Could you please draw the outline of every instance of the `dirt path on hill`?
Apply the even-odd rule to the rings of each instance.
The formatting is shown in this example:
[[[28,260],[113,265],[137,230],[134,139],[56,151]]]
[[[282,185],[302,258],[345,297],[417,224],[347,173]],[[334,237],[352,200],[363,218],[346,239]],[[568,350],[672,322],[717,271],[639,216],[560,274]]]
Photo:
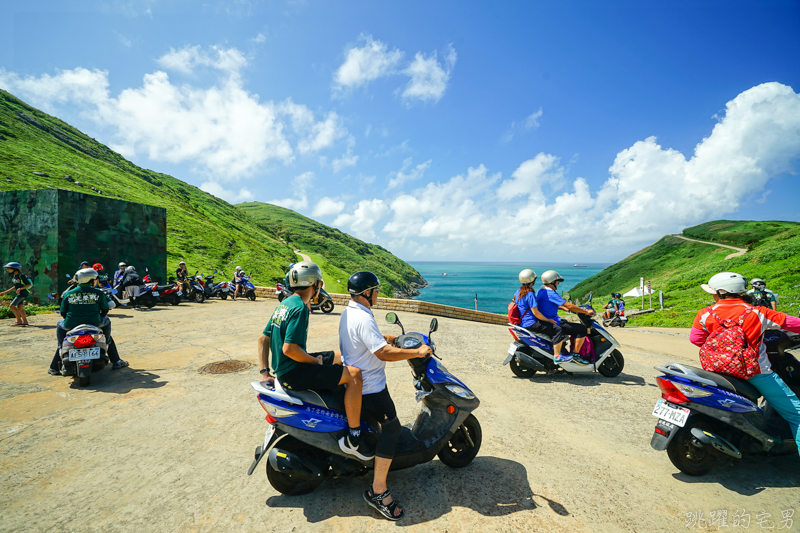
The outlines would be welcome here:
[[[357,531],[472,532],[476,531],[655,532],[685,531],[686,513],[728,511],[726,532],[744,530],[733,526],[733,513],[745,510],[757,531],[756,515],[768,511],[776,531],[781,527],[781,512],[794,509],[793,531],[800,531],[800,461],[797,456],[753,461],[693,479],[679,473],[664,454],[649,447],[655,419],[650,414],[659,396],[653,366],[671,361],[696,362],[696,349],[687,341],[688,330],[648,328],[612,331],[622,343],[627,366],[620,376],[611,380],[598,375],[516,378],[501,364],[511,338],[504,327],[441,318],[434,337],[446,367],[471,387],[482,402],[476,413],[484,432],[480,454],[466,469],[449,469],[438,460],[389,475],[390,487],[407,509],[407,517],[396,525],[377,518],[360,498],[368,480],[328,482],[307,496],[285,497],[268,485],[263,462],[251,478],[245,475],[255,447],[262,443],[266,422],[249,383],[259,377],[256,365],[239,374],[199,375],[200,366],[229,358],[255,362],[255,341],[277,302],[262,299],[252,302],[242,299],[112,313],[114,337],[131,368],[95,374],[90,387],[78,389],[70,379],[45,374],[54,346],[56,315],[31,316],[32,328],[10,328],[8,320],[0,321],[0,531],[184,532],[189,531]],[[412,422],[418,410],[407,364],[388,364],[388,383],[403,423]],[[340,308],[329,315],[317,313],[311,317],[309,349],[336,349]],[[408,330],[426,331],[430,316],[399,313]],[[395,334],[397,328],[384,323],[385,311],[375,311],[383,332]]]
[[[743,255],[747,252],[747,248],[740,248],[727,245],[724,245],[712,242],[696,240],[697,239],[692,239],[676,234],[672,234],[672,236],[688,241],[711,245],[724,248],[735,250],[736,252],[726,256],[725,259],[729,259]]]
[[[301,256],[303,260],[303,261],[307,261],[311,262],[312,261],[310,257],[311,256],[305,255],[307,254],[302,253],[298,250],[294,250],[294,253]]]

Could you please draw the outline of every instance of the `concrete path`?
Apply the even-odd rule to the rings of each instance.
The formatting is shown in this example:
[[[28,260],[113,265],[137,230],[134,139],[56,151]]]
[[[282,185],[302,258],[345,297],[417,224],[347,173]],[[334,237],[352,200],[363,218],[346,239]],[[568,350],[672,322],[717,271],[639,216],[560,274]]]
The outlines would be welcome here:
[[[298,250],[294,250],[294,253],[301,256],[304,261],[312,261],[310,257],[310,256],[307,255],[302,253]]]
[[[712,242],[696,240],[697,239],[692,239],[676,234],[672,234],[672,236],[688,241],[711,245],[734,250],[737,252],[727,255],[724,259],[728,259],[740,256],[747,252],[747,248],[740,248],[727,245],[724,245]]]

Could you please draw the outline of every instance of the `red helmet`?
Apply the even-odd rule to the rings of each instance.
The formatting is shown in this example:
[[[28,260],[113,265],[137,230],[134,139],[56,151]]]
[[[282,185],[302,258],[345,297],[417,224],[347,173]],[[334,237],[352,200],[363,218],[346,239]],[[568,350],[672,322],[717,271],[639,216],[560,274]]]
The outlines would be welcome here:
[[[95,263],[92,267],[92,269],[96,271],[100,271],[104,269],[103,268],[102,264],[98,263]]]

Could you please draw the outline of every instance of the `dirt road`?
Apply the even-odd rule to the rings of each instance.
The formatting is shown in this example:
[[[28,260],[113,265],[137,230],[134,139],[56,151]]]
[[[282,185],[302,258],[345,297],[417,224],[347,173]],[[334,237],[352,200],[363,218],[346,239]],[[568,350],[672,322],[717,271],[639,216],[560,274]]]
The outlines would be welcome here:
[[[735,252],[730,254],[725,257],[725,259],[730,259],[736,257],[742,256],[747,252],[747,248],[742,248],[726,245],[724,245],[712,242],[693,239],[688,238],[681,235],[676,234],[672,234],[672,236],[682,239],[687,241],[700,243],[730,249],[735,250]]]
[[[652,366],[673,360],[691,362],[697,359],[684,330],[614,330],[622,344],[627,366],[621,376],[610,380],[599,375],[517,378],[502,363],[511,337],[505,328],[444,318],[434,336],[446,366],[473,389],[482,402],[475,414],[483,427],[483,445],[477,459],[465,469],[450,469],[438,461],[390,474],[390,487],[407,509],[407,517],[397,525],[376,518],[361,499],[367,480],[327,483],[309,495],[289,498],[276,493],[267,482],[263,462],[252,477],[245,475],[255,447],[262,441],[266,423],[249,382],[258,379],[257,365],[239,374],[199,375],[200,366],[230,358],[255,362],[255,340],[277,302],[260,299],[256,301],[216,301],[138,312],[125,310],[112,315],[114,336],[131,368],[97,374],[88,388],[78,389],[69,378],[51,377],[45,373],[54,347],[56,315],[31,317],[32,328],[10,328],[6,319],[0,323],[0,531],[101,531],[106,532],[237,531],[385,531],[400,527],[419,532],[526,531],[685,531],[687,513],[700,512],[707,522],[713,512],[727,510],[727,531],[734,531],[734,512],[750,514],[750,532],[765,509],[777,532],[783,523],[781,512],[795,511],[791,531],[800,531],[800,460],[795,456],[751,462],[694,479],[678,473],[665,455],[649,448],[655,419],[650,414],[659,395]],[[388,381],[403,423],[412,422],[417,410],[408,366],[403,363],[389,364]],[[338,308],[330,315],[312,315],[309,349],[317,350],[337,348]],[[426,331],[430,316],[400,313],[407,329]],[[386,312],[376,311],[383,332],[396,333],[396,327],[382,322]]]

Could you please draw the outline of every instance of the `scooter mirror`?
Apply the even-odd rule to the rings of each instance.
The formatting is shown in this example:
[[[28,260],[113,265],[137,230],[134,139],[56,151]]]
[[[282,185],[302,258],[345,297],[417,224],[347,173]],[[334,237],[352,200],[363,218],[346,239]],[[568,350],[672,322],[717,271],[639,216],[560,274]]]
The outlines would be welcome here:
[[[588,298],[587,302],[591,302],[593,298],[593,292],[590,292]]]
[[[398,318],[396,314],[397,313],[389,312],[391,313],[387,313],[386,318],[387,323],[394,324],[398,323]]]
[[[430,333],[437,331],[438,327],[438,320],[435,318],[434,317],[431,321],[430,326]]]
[[[66,278],[70,278],[71,277],[70,274],[66,274]]]

